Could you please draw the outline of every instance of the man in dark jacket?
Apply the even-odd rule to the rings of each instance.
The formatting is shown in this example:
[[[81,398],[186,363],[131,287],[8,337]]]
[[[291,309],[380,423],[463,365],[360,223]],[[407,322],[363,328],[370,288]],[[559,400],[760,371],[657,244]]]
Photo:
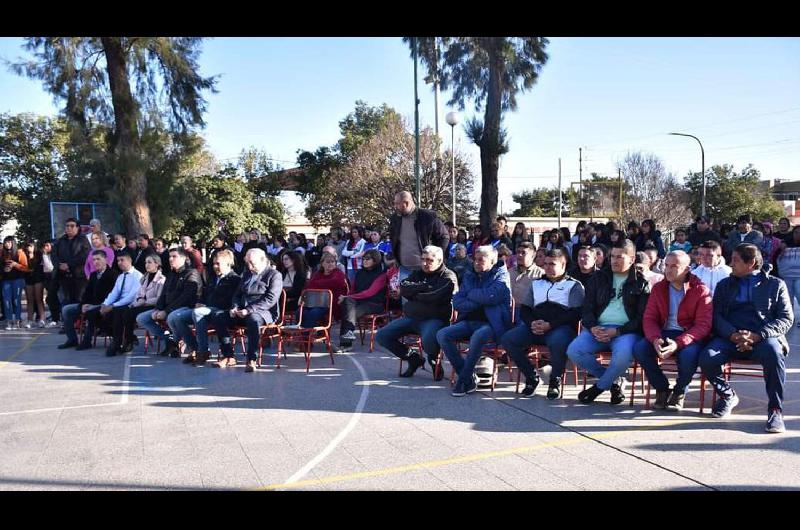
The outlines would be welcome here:
[[[92,252],[92,260],[95,271],[91,274],[88,283],[81,296],[80,303],[66,305],[62,310],[67,340],[64,344],[58,346],[59,349],[65,349],[70,347],[77,346],[76,350],[83,350],[91,348],[94,328],[100,319],[100,308],[106,298],[113,288],[118,274],[115,270],[109,268],[105,251],[101,249]],[[80,313],[87,320],[82,340],[79,345],[75,328],[75,320]],[[78,238],[87,241],[82,236]]]
[[[81,298],[87,282],[85,275],[84,268],[90,249],[90,245],[86,238],[80,235],[78,221],[72,217],[65,221],[65,234],[58,239],[54,247],[52,260],[55,270],[58,286],[62,292],[64,305],[78,303]]]
[[[569,273],[571,277],[578,281],[586,288],[591,277],[596,273],[598,269],[596,265],[597,259],[597,254],[590,246],[584,246],[577,251],[577,259],[575,264]]]
[[[457,279],[455,273],[444,266],[442,250],[437,246],[429,245],[423,249],[421,257],[422,269],[413,273],[400,283],[400,293],[407,301],[403,308],[403,315],[378,331],[375,338],[376,342],[398,357],[408,362],[408,368],[400,377],[411,377],[418,368],[425,364],[421,352],[411,350],[399,340],[406,334],[413,333],[420,335],[423,350],[427,355],[436,380],[442,380],[444,369],[436,363],[440,350],[436,337],[437,332],[448,325],[451,319],[453,294],[457,289]]]
[[[165,332],[161,323],[169,323],[169,317],[176,311],[182,308],[189,308],[194,307],[201,292],[202,284],[197,270],[188,267],[189,255],[182,249],[176,248],[169,251],[169,265],[173,272],[167,279],[163,289],[154,309],[140,313],[136,319],[138,325],[146,329],[153,338],[160,337],[166,339],[164,348],[158,355],[176,358],[180,357],[177,341],[170,332]]]
[[[711,229],[708,218],[704,216],[698,216],[695,221],[696,229],[689,235],[688,239],[692,246],[692,249],[700,247],[706,241],[712,240],[722,244],[721,236],[715,231]]]
[[[732,254],[732,275],[720,281],[716,288],[713,300],[713,329],[715,337],[701,352],[699,363],[706,377],[720,398],[712,409],[712,416],[720,418],[728,416],[738,402],[738,397],[722,373],[722,367],[733,359],[746,359],[762,364],[768,400],[767,432],[777,433],[785,430],[782,414],[783,398],[786,377],[785,358],[789,351],[789,346],[785,336],[791,329],[794,318],[792,305],[785,282],[762,271],[763,259],[758,246],[745,243],[736,247]]]
[[[184,307],[172,312],[168,318],[168,324],[174,332],[176,341],[183,340],[190,354],[182,361],[186,364],[203,365],[210,356],[208,344],[208,322],[221,314],[230,310],[234,293],[238,287],[241,279],[232,269],[235,261],[233,252],[228,248],[215,253],[212,265],[214,272],[214,280],[206,285],[203,289],[203,294],[194,307]],[[196,336],[192,332],[190,327],[194,323]]]
[[[625,240],[620,246],[612,249],[610,255],[611,269],[597,271],[589,281],[582,313],[582,332],[568,347],[567,356],[577,365],[599,379],[596,384],[579,393],[578,398],[582,403],[591,403],[604,391],[611,389],[611,404],[618,404],[624,402],[624,375],[633,360],[633,348],[642,335],[642,320],[650,291],[649,283],[633,266],[636,248],[630,240]],[[612,351],[609,367],[604,367],[596,359],[597,352]]]
[[[526,383],[522,393],[528,397],[533,396],[540,381],[538,375],[528,359],[527,352],[528,347],[534,344],[547,346],[550,351],[550,362],[552,368],[547,395],[548,399],[557,399],[560,395],[560,385],[567,358],[566,354],[567,348],[576,335],[585,293],[583,285],[566,274],[567,257],[565,251],[560,248],[547,251],[544,263],[545,277],[534,280],[531,285],[531,301],[527,304],[520,304],[520,318],[515,327],[502,336],[501,345],[519,368],[525,375]]]
[[[247,270],[242,277],[233,295],[232,302],[229,310],[219,314],[209,322],[216,329],[224,359],[214,365],[221,368],[236,366],[236,360],[230,333],[230,327],[242,326],[246,327],[247,347],[247,358],[245,372],[254,372],[255,370],[260,338],[260,327],[277,321],[280,316],[278,305],[283,287],[283,281],[281,273],[272,268],[265,252],[259,248],[252,248],[245,254],[245,262]]]
[[[146,258],[156,253],[150,243],[150,237],[146,234],[140,234],[137,238],[136,242],[137,244],[137,248],[133,256],[134,268],[143,274],[146,274],[145,262]],[[161,263],[163,267],[165,264]]]
[[[488,244],[477,248],[474,254],[474,270],[466,273],[463,284],[453,298],[453,307],[459,314],[457,323],[442,329],[436,334],[438,342],[459,377],[451,395],[459,397],[477,390],[477,379],[474,373],[475,366],[482,354],[483,347],[490,341],[499,341],[503,334],[511,328],[511,296],[509,275],[506,266],[498,260],[497,251]],[[455,340],[469,339],[469,352],[464,360],[456,345]]]
[[[410,273],[421,268],[420,258],[422,249],[429,245],[434,245],[442,248],[443,253],[447,253],[449,242],[449,232],[443,223],[432,210],[422,209],[417,207],[410,192],[403,191],[396,194],[394,198],[394,206],[396,213],[391,217],[389,230],[393,253],[397,260],[399,268],[399,280],[401,281],[410,275]]]

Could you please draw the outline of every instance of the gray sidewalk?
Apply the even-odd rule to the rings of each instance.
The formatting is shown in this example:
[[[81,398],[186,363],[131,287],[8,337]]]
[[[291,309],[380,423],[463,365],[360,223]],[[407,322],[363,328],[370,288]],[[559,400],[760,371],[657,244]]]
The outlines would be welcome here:
[[[533,399],[519,397],[503,372],[495,392],[482,391],[460,398],[450,397],[448,382],[434,383],[429,372],[420,371],[411,379],[398,378],[398,361],[382,350],[370,354],[359,343],[356,353],[338,355],[332,367],[326,353],[316,352],[308,375],[301,354],[291,354],[280,370],[275,370],[273,349],[265,357],[265,366],[254,374],[245,374],[243,365],[227,370],[186,365],[177,360],[144,354],[140,345],[131,356],[106,358],[102,347],[82,352],[55,349],[65,337],[46,330],[0,331],[0,489],[161,489],[514,490],[622,490],[800,488],[800,379],[797,352],[789,355],[785,412],[786,434],[765,434],[766,402],[762,379],[736,377],[734,387],[742,399],[731,419],[717,420],[697,413],[699,378],[695,380],[683,413],[646,411],[642,399],[634,407],[609,405],[607,392],[592,406],[577,403],[578,388],[568,384],[563,401],[546,401],[543,387]],[[800,350],[800,332],[796,327],[788,338]]]

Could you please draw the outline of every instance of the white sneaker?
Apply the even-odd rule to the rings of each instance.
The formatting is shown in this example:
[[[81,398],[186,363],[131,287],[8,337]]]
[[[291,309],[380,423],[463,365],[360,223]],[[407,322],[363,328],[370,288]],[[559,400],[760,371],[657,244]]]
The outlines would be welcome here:
[[[32,320],[29,320],[25,322],[24,327],[26,329],[31,329],[33,326],[34,325]]]
[[[47,322],[46,327],[51,328],[57,328],[61,326],[62,325],[58,322],[56,321],[52,321],[48,323]]]
[[[38,320],[38,328],[45,328],[46,326],[46,324],[44,320],[40,320],[39,322]]]

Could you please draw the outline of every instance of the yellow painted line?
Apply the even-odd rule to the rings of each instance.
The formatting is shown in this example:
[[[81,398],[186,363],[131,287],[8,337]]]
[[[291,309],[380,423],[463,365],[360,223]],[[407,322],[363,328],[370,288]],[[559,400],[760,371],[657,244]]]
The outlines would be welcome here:
[[[22,354],[28,350],[32,345],[41,335],[38,335],[33,338],[25,345],[7,359],[3,361],[0,361],[0,369],[4,368],[8,364]]]
[[[354,473],[290,483],[275,484],[257,488],[256,491],[263,491],[299,488],[309,486],[315,486],[367,478],[397,474],[449,465],[471,462],[537,451],[543,449],[575,445],[599,439],[605,439],[623,435],[635,431],[647,430],[696,421],[707,421],[707,418],[683,418],[644,426],[634,426],[622,431],[598,434],[588,438],[577,433],[568,438],[564,438],[551,442],[530,446],[522,446],[503,450],[480,453],[442,460],[431,461],[408,465]]]

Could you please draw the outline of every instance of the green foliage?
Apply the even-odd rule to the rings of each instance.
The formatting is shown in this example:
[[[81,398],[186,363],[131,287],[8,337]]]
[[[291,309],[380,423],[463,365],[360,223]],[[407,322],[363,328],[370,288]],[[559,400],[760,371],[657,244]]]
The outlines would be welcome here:
[[[517,193],[513,193],[512,197],[514,201],[520,204],[520,207],[511,213],[512,216],[527,217],[556,217],[558,214],[558,191],[557,187],[548,188],[545,187],[528,190],[523,190]],[[562,191],[562,202],[563,206],[562,215],[566,216],[575,211],[578,203],[578,192],[570,188]]]
[[[784,215],[784,211],[780,203],[774,200],[760,183],[760,172],[750,164],[739,172],[734,171],[733,165],[724,164],[711,167],[706,173],[706,213],[717,223],[734,223],[739,215],[751,214],[754,219],[771,219],[775,220]],[[691,208],[694,215],[699,215],[701,208],[702,175],[698,172],[688,174],[685,184],[691,193]]]

